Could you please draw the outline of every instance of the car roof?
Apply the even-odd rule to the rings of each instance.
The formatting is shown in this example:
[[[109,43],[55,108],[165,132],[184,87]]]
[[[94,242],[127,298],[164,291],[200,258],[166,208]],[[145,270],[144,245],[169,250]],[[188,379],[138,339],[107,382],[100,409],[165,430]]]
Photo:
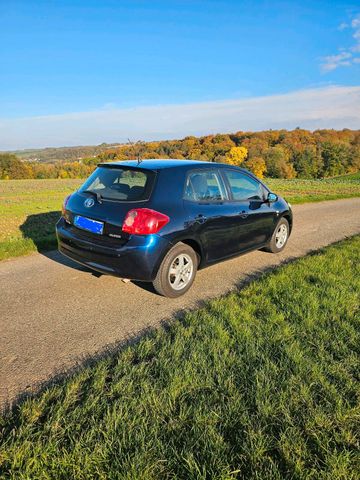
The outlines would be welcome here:
[[[202,168],[211,166],[216,167],[231,167],[231,165],[224,164],[212,162],[195,160],[173,159],[143,159],[140,163],[136,160],[122,161],[108,162],[104,163],[100,163],[99,166],[106,166],[110,167],[115,166],[127,166],[132,168],[137,167],[143,169],[156,170],[174,168],[190,168],[188,167]],[[236,167],[242,170],[246,171],[246,170]]]
[[[140,163],[136,160],[135,160],[108,162],[100,165],[104,166],[121,166],[138,167],[144,169],[156,170],[161,169],[171,168],[178,167],[188,167],[191,165],[197,165],[195,166],[206,164],[211,165],[211,162],[207,162],[191,160],[169,159],[143,159]]]

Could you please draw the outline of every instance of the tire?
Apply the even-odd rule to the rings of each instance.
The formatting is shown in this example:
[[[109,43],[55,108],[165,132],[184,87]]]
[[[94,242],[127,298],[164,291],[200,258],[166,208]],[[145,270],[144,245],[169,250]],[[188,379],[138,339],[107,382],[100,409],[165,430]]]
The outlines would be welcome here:
[[[197,255],[191,247],[181,242],[179,242],[166,254],[160,266],[155,279],[153,282],[153,286],[158,293],[166,297],[175,298],[183,295],[190,289],[195,277],[198,265],[198,260]]]
[[[277,224],[275,228],[271,238],[268,244],[265,248],[266,251],[273,253],[280,253],[285,247],[289,238],[290,230],[288,221],[284,218],[281,218]],[[281,237],[281,232],[282,234],[282,240]]]

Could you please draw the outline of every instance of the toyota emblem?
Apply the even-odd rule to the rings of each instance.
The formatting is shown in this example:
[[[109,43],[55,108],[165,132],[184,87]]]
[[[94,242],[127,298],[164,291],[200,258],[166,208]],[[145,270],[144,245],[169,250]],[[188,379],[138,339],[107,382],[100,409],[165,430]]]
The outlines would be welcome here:
[[[87,198],[84,203],[84,206],[88,208],[92,207],[95,203],[94,199],[92,198]]]

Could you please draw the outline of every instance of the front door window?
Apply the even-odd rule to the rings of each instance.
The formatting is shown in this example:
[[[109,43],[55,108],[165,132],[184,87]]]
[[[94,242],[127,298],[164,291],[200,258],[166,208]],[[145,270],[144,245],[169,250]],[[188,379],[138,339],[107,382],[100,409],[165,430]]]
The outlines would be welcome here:
[[[263,188],[260,182],[241,172],[234,170],[230,169],[226,169],[224,172],[229,184],[233,200],[237,201],[256,200],[263,200]]]

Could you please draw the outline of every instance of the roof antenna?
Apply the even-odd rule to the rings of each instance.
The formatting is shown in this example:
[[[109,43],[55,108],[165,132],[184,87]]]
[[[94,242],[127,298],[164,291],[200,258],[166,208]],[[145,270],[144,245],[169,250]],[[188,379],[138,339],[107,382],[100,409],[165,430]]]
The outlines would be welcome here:
[[[128,137],[128,141],[133,148],[135,148],[136,145],[139,145],[139,147],[136,152],[136,149],[135,151],[136,155],[136,159],[138,163],[138,165],[142,162],[141,153],[141,146],[143,146],[143,142],[140,140],[137,141],[135,145]]]

